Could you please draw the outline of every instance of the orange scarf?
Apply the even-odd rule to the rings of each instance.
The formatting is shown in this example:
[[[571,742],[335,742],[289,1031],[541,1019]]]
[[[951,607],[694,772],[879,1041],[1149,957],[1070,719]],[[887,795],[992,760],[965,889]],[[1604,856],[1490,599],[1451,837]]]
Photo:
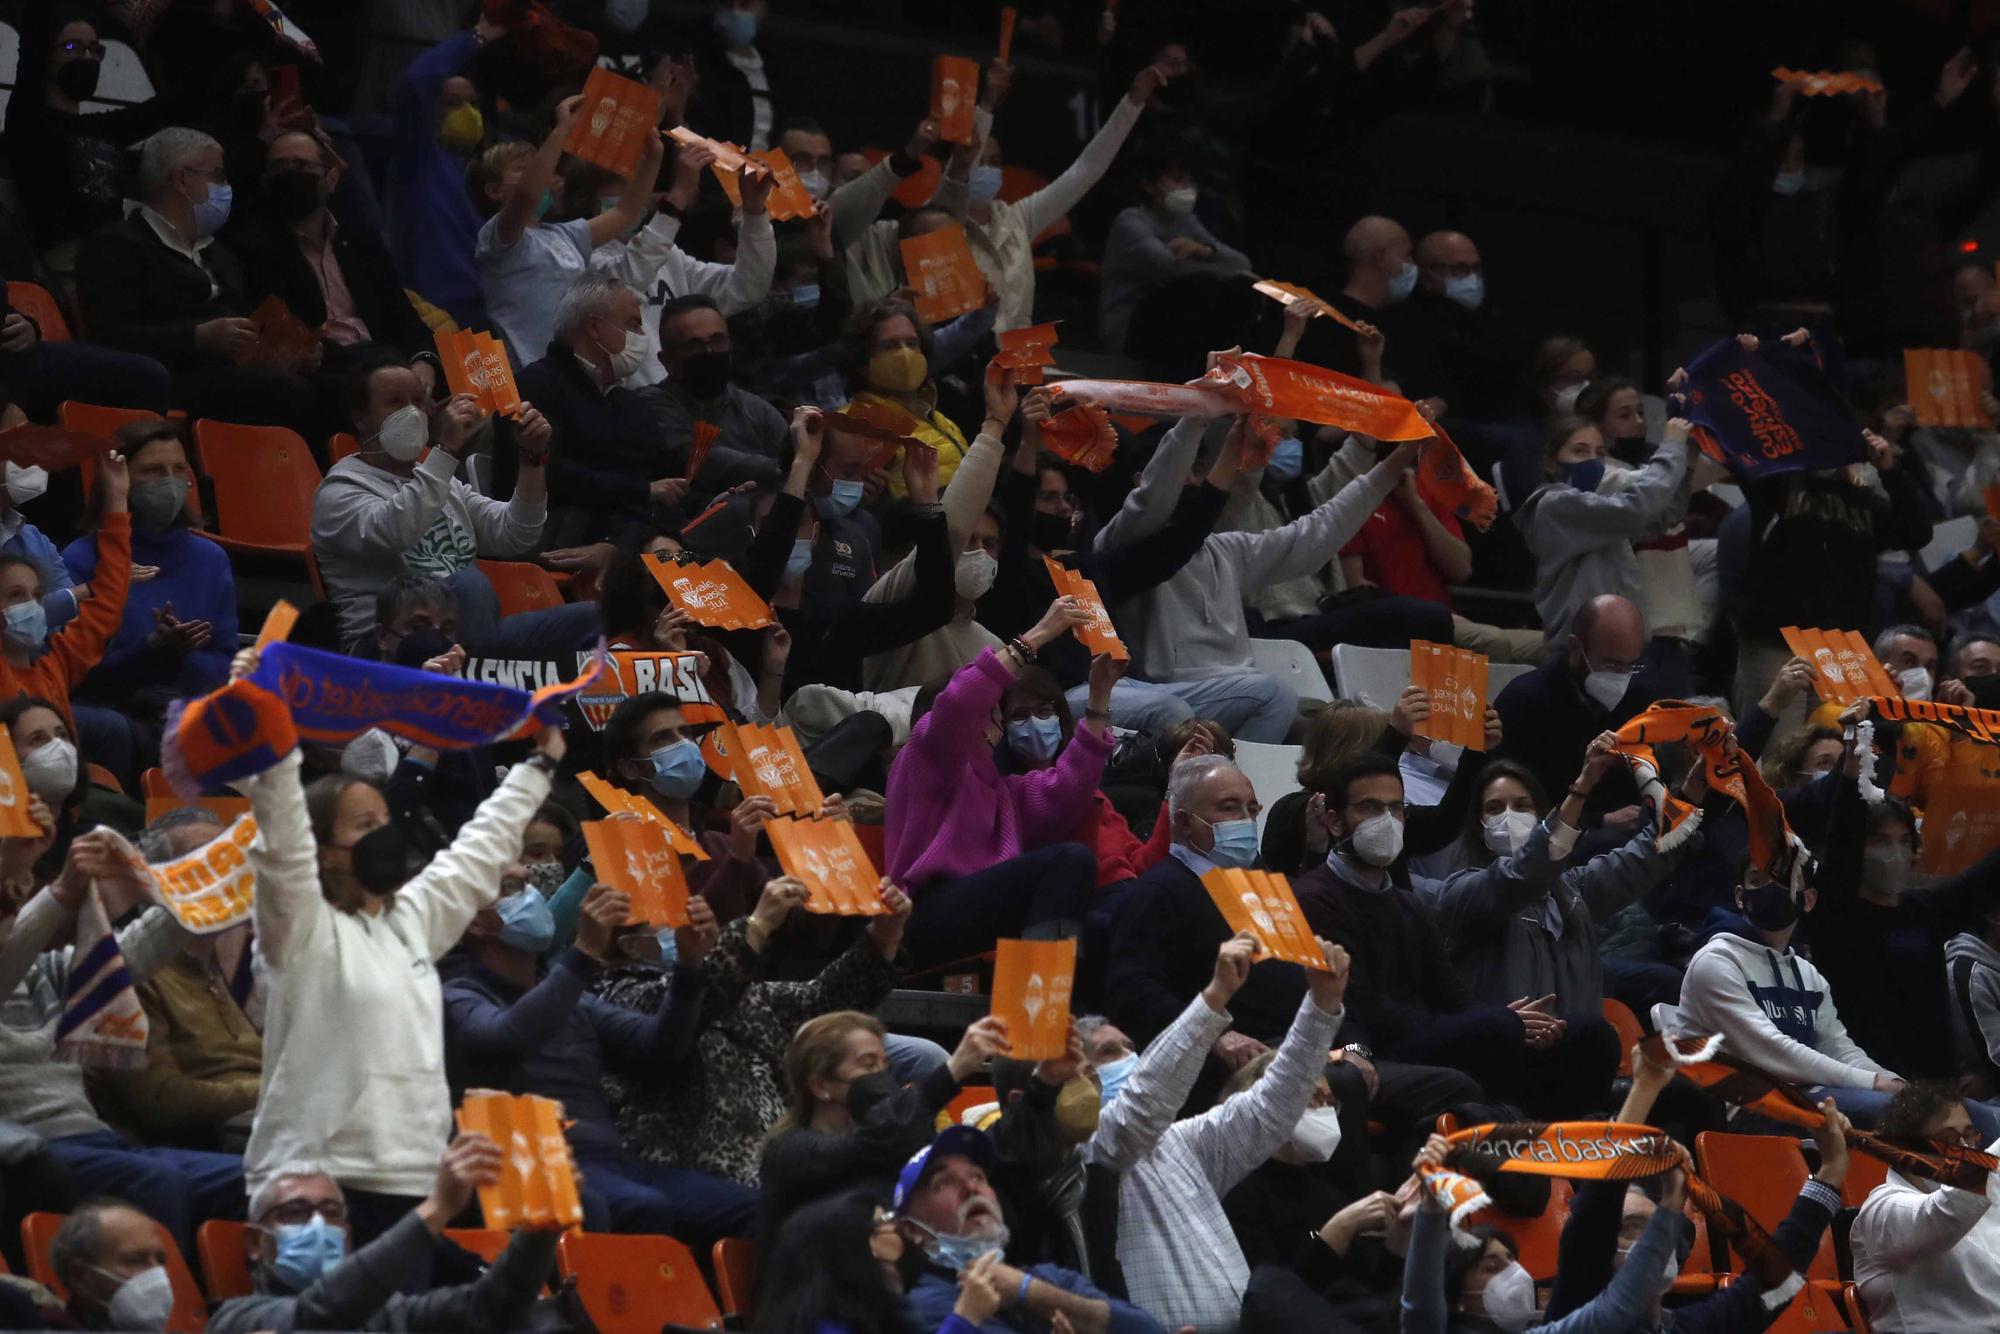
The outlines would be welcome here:
[[[1743,810],[1749,829],[1752,862],[1780,882],[1798,887],[1810,860],[1801,841],[1790,831],[1781,801],[1741,752],[1731,753],[1725,743],[1730,726],[1718,709],[1665,699],[1654,704],[1618,729],[1616,752],[1625,757],[1645,798],[1655,811],[1660,848],[1667,851],[1698,828],[1700,811],[1671,794],[1659,777],[1655,745],[1682,743],[1694,750],[1704,766],[1709,787],[1730,797]]]

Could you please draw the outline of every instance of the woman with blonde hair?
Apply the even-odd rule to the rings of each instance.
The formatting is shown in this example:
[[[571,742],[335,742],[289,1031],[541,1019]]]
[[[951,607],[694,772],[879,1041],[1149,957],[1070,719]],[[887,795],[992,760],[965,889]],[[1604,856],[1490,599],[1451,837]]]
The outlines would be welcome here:
[[[948,1062],[920,1083],[900,1088],[889,1068],[882,1024],[871,1015],[849,1010],[823,1014],[801,1025],[784,1059],[784,1071],[791,1098],[790,1110],[774,1125],[762,1159],[763,1206],[757,1235],[774,1238],[787,1217],[805,1204],[854,1187],[871,1186],[887,1199],[901,1166],[934,1136],[936,1116],[991,1057],[1009,1052],[1005,1022],[991,1015],[970,1025]]]

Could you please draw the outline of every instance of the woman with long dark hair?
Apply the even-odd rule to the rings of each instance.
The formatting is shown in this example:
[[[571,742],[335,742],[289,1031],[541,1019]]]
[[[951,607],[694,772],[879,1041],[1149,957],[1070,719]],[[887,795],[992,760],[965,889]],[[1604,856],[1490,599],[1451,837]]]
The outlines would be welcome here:
[[[895,1218],[871,1191],[861,1188],[804,1207],[790,1218],[766,1254],[756,1329],[762,1334],[919,1334],[904,1305],[904,1293],[924,1267],[925,1254],[902,1237]],[[972,1334],[999,1309],[1000,1293],[980,1262],[966,1268],[954,1312],[937,1328],[936,1334]]]

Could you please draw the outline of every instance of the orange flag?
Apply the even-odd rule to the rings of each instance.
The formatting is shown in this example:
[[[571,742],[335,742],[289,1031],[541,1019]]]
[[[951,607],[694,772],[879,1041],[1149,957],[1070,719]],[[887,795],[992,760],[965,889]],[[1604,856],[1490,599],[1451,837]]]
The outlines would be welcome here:
[[[809,819],[817,817],[826,800],[811,772],[791,728],[727,723],[716,729],[716,743],[730,764],[731,774],[746,798],[760,796],[771,799],[780,814],[789,814]]]
[[[28,805],[31,794],[21,767],[10,729],[0,727],[0,837],[33,838],[44,833],[29,814]]]
[[[1419,495],[1483,531],[1489,528],[1497,515],[1497,496],[1493,487],[1478,477],[1443,428],[1433,423],[1435,442],[1424,449],[1416,465]]]
[[[1320,304],[1318,315],[1331,318],[1345,327],[1358,331],[1358,325],[1330,302],[1305,287],[1278,281],[1261,279],[1253,283],[1253,289],[1280,302],[1284,306],[1289,307],[1303,300],[1313,300]]]
[[[656,823],[666,830],[670,844],[681,854],[691,856],[698,861],[710,860],[708,855],[695,839],[677,826],[648,801],[614,786],[590,771],[584,770],[577,773],[578,782],[592,798],[612,816],[630,816]]]
[[[698,563],[683,553],[672,555],[654,552],[643,557],[647,568],[673,605],[704,626],[728,630],[766,628],[775,622],[770,607],[727,562],[719,558]]]
[[[1925,835],[1916,869],[1921,873],[1934,876],[1954,875],[1969,868],[2000,844],[2000,782],[1985,780],[1934,785],[1927,793],[1923,815]]]
[[[1907,349],[1904,353],[1906,376],[1906,399],[1915,414],[1917,425],[1929,427],[1968,427],[1989,430],[1995,425],[1981,404],[1978,354],[1966,349]]]
[[[879,895],[879,874],[848,820],[778,818],[767,820],[763,827],[785,873],[802,881],[809,889],[805,909],[813,913],[848,915],[881,915],[888,912]]]
[[[963,57],[940,55],[935,60],[932,79],[931,116],[939,125],[939,139],[956,144],[970,145],[974,132],[974,113],[979,90],[980,70],[977,61]]]
[[[1879,663],[1866,641],[1856,631],[1833,631],[1784,627],[1781,632],[1793,654],[1813,664],[1816,675],[1816,691],[1824,700],[1845,705],[1866,697],[1902,695],[1900,688]]]
[[[1102,407],[1092,403],[1081,403],[1053,414],[1042,427],[1042,442],[1050,452],[1093,473],[1101,473],[1114,461],[1118,440],[1109,415]]]
[[[1082,598],[1091,614],[1091,620],[1075,628],[1074,635],[1094,656],[1101,653],[1122,661],[1129,660],[1129,652],[1118,635],[1093,581],[1045,556],[1044,561],[1052,582],[1060,595]]]
[[[963,229],[954,225],[920,236],[905,238],[900,243],[906,278],[918,294],[915,303],[919,314],[928,324],[940,323],[983,307],[986,301],[986,283],[969,248]]]
[[[1327,963],[1301,910],[1286,876],[1259,870],[1216,867],[1202,877],[1203,884],[1233,932],[1249,931],[1257,939],[1264,955],[1324,971]]]
[[[485,1090],[468,1090],[457,1114],[461,1130],[483,1134],[501,1148],[501,1175],[494,1184],[477,1188],[486,1227],[507,1231],[517,1227],[560,1229],[581,1224],[582,1213],[569,1150],[563,1131],[563,1105],[547,1098]]]
[[[1076,943],[1074,939],[1034,941],[999,939],[992,987],[991,1014],[1005,1021],[1012,1060],[1058,1060],[1067,1054],[1070,1023],[1070,1002],[1075,969]]]
[[[1411,642],[1412,684],[1427,690],[1431,715],[1417,726],[1418,735],[1479,751],[1484,750],[1488,663],[1486,655],[1420,640]]]
[[[488,333],[468,331],[448,332],[441,329],[435,333],[435,340],[451,393],[471,396],[485,412],[512,416],[518,414],[520,402],[509,360],[503,345]]]
[[[679,857],[663,824],[628,814],[604,820],[583,822],[582,827],[597,880],[632,896],[628,924],[681,927],[689,924],[688,903],[689,891]]]
[[[1217,369],[1227,381],[1246,393],[1252,410],[1279,417],[1342,427],[1379,440],[1402,441],[1430,439],[1436,430],[1418,411],[1413,403],[1359,379],[1305,363],[1252,355],[1217,358]]]
[[[269,366],[289,372],[296,372],[320,344],[320,331],[305,325],[294,315],[281,297],[272,294],[248,316],[257,331],[257,339],[234,355],[236,365]]]
[[[583,88],[583,101],[564,144],[564,151],[627,178],[633,177],[648,137],[657,134],[662,99],[658,90],[599,67],[593,67]]]

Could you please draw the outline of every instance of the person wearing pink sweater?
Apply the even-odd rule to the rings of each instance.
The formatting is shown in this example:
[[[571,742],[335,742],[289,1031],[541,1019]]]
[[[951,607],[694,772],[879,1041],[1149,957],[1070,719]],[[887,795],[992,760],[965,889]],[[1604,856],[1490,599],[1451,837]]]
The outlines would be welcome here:
[[[890,769],[886,807],[886,873],[909,889],[916,904],[905,942],[918,967],[987,950],[999,938],[1048,938],[1077,934],[1097,877],[1094,851],[1069,839],[1098,786],[1111,749],[1109,699],[1125,663],[1101,654],[1092,661],[1087,707],[1080,725],[1053,765],[1030,772],[1003,774],[994,762],[994,748],[1013,730],[1032,730],[1037,719],[1009,722],[1001,712],[1002,698],[1040,648],[1089,619],[1077,599],[1059,598],[1037,624],[996,652],[990,648],[961,670],[928,702],[919,694],[911,736]]]

